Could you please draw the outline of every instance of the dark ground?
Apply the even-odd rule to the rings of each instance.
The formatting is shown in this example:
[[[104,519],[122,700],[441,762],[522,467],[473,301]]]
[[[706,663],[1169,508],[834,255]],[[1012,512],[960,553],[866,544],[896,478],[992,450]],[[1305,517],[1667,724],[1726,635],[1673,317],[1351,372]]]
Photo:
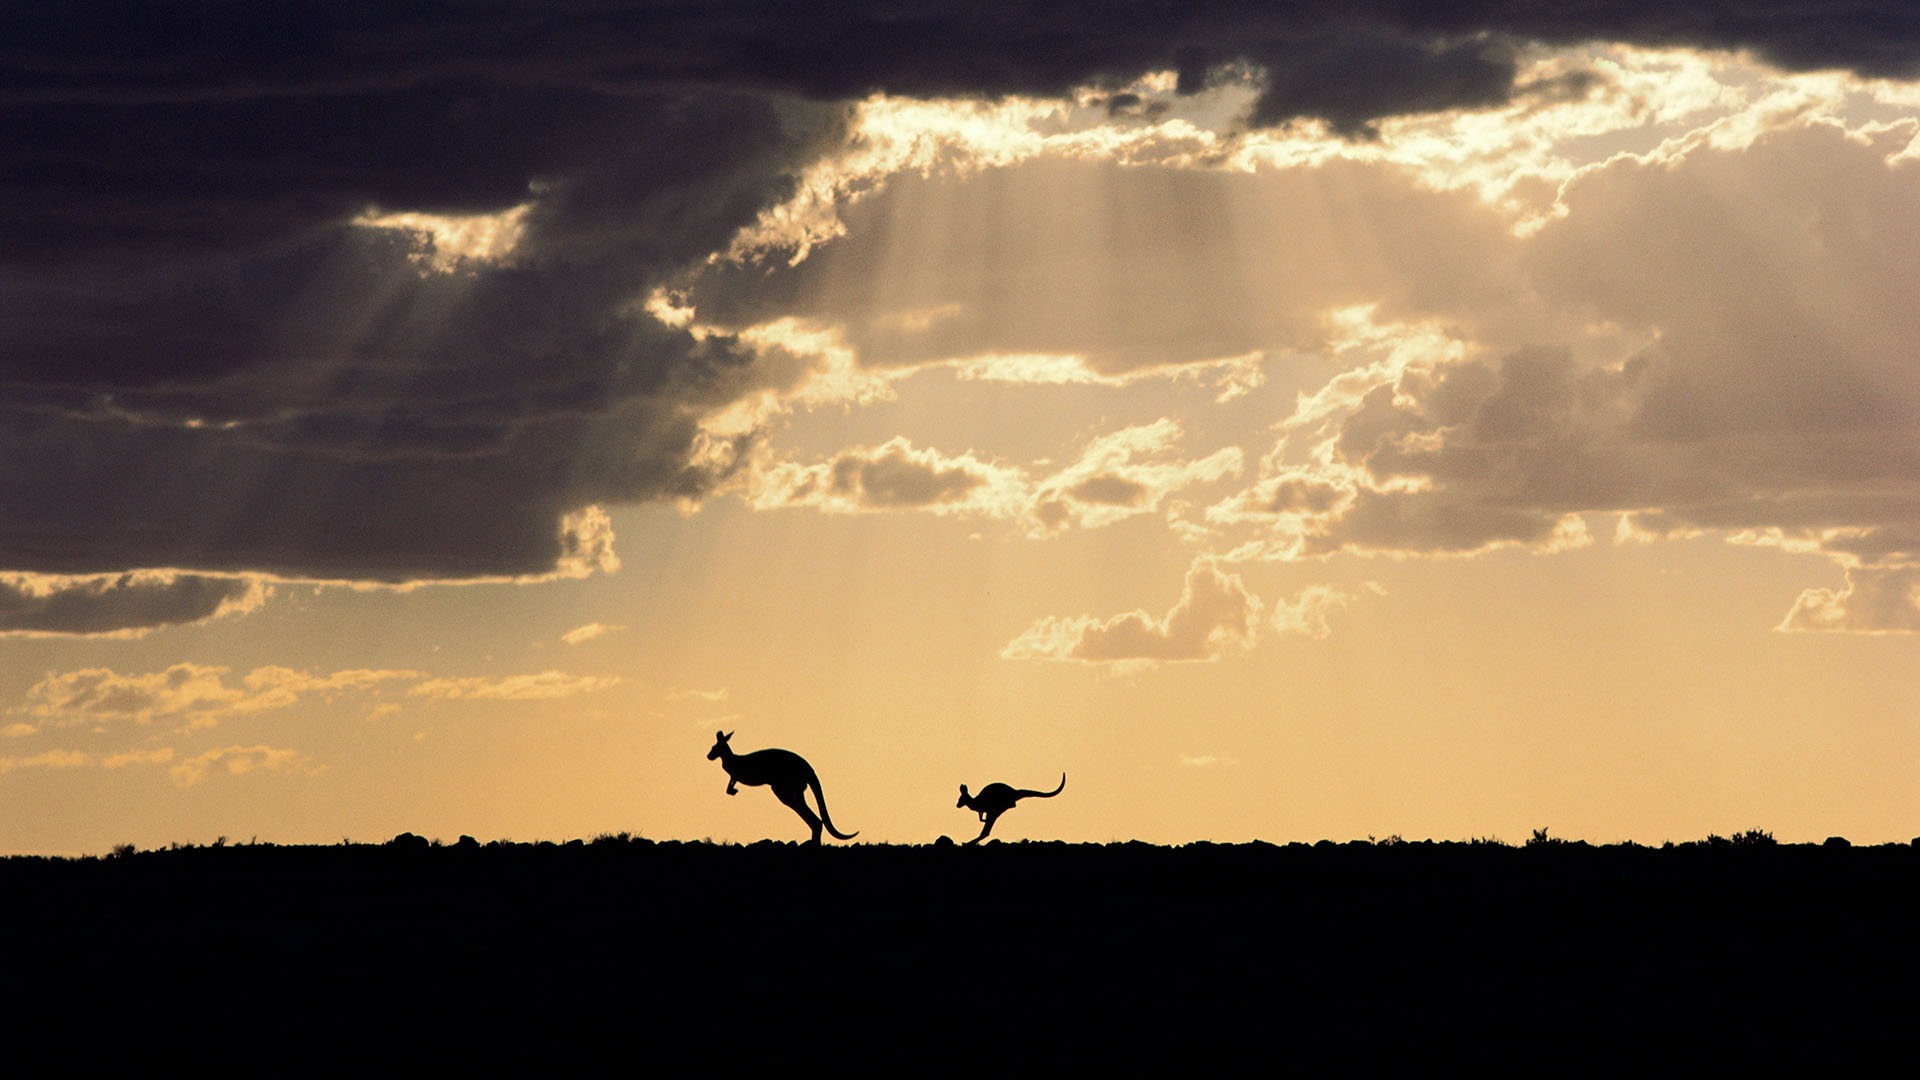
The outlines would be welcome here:
[[[1283,1071],[1465,1061],[1507,1072],[1659,1071],[1758,1063],[1826,1069],[1886,1048],[1910,1065],[1920,1044],[1920,848],[1723,842],[1661,847],[1570,844],[1066,845],[745,847],[605,838],[592,843],[434,845],[406,835],[386,845],[195,847],[74,860],[0,859],[0,1018],[11,1038],[67,1046],[91,1064],[126,1054],[304,1072],[438,1063],[491,1065],[490,1072],[723,1071],[809,1062],[947,1075],[1105,1065],[1136,1074],[1207,1062]]]

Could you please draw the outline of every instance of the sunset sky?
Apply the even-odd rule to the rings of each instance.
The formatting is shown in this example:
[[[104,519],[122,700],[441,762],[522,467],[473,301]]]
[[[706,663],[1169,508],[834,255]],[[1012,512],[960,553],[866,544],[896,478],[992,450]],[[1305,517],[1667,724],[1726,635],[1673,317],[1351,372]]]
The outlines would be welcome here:
[[[1001,839],[1208,841],[1557,836],[1652,843],[1763,828],[1782,840],[1907,841],[1920,828],[1920,8],[1892,0],[1790,5],[1758,0],[1452,3],[421,3],[68,4],[0,9],[0,853],[102,853],[115,844],[569,838],[804,839],[806,829],[762,787],[729,798],[710,743],[795,749],[815,765],[837,826],[886,844],[975,835],[957,785],[1068,786],[1001,819]]]

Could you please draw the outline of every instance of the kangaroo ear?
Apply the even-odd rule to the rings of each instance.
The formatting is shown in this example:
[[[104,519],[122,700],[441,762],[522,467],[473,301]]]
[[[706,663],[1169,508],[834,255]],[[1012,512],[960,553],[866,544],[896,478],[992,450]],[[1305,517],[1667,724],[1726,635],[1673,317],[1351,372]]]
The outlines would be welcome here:
[[[722,741],[730,740],[732,733],[726,733],[722,734],[718,734],[718,738]]]

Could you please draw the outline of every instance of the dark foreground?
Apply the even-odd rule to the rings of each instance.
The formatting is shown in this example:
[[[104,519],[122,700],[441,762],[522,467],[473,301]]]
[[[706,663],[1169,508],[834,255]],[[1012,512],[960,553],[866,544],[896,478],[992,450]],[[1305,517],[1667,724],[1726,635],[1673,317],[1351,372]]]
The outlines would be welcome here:
[[[991,844],[982,848],[678,844],[607,838],[593,843],[432,846],[410,835],[387,845],[201,847],[78,860],[0,859],[0,1004],[15,1047],[35,1042],[69,1048],[77,1063],[127,1056],[236,1064],[268,1071],[486,1063],[491,1071],[720,1071],[785,1064],[875,1066],[938,1075],[1105,1064],[1137,1073],[1212,1062],[1280,1071],[1465,1060],[1507,1071],[1655,1070],[1754,1062],[1825,1067],[1888,1047],[1911,1062],[1920,996],[1920,848],[1712,843],[1668,847],[1401,843],[1293,846]]]

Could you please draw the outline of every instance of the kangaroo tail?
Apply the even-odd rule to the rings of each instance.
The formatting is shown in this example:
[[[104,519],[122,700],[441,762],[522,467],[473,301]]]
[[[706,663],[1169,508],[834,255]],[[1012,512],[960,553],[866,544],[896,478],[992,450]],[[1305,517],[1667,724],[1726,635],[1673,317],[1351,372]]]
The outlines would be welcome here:
[[[1016,793],[1019,797],[1052,797],[1060,793],[1064,788],[1066,777],[1063,771],[1062,779],[1059,785],[1053,791],[1047,792],[1042,792],[1027,790],[1021,790]]]
[[[837,839],[844,840],[851,840],[858,835],[857,831],[852,833],[843,833],[836,828],[831,821],[824,798],[824,794],[820,783],[816,775],[809,775],[809,781],[815,800],[819,807],[821,821],[828,832]]]

